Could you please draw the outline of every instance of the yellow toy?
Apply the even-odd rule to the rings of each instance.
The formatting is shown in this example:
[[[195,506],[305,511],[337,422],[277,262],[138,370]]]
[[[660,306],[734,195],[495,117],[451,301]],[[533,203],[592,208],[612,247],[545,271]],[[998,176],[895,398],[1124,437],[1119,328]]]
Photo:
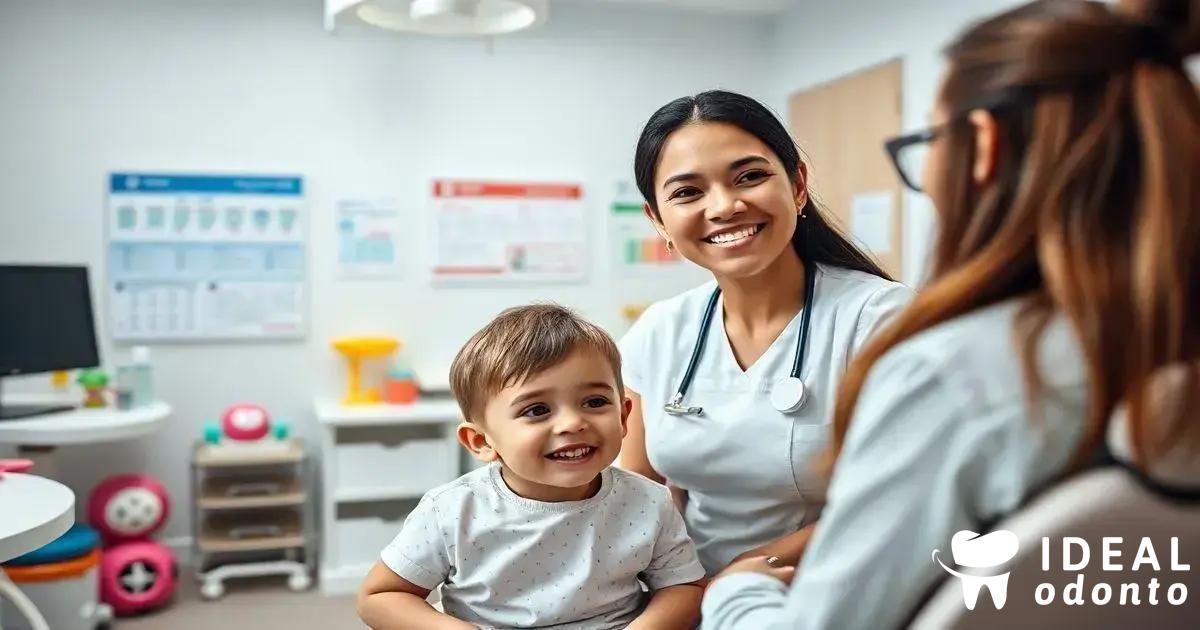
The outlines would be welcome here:
[[[362,389],[362,360],[387,357],[401,346],[397,339],[388,337],[349,337],[332,340],[332,346],[348,359],[348,378],[346,394],[341,402],[347,405],[355,405],[378,404],[381,399],[379,388]]]

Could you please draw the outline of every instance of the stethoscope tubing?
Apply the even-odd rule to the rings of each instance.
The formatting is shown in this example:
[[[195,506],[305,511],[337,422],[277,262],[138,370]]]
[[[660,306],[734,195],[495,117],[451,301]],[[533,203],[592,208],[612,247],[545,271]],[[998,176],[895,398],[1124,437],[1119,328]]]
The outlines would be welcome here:
[[[702,408],[696,407],[683,407],[682,402],[692,382],[704,348],[707,336],[722,290],[717,286],[708,300],[694,347],[679,386],[671,400],[664,408],[667,413],[678,414],[700,413]],[[805,262],[805,293],[801,327],[795,355],[790,374],[791,378],[800,379],[807,348],[812,310],[814,301],[816,269],[815,263]]]

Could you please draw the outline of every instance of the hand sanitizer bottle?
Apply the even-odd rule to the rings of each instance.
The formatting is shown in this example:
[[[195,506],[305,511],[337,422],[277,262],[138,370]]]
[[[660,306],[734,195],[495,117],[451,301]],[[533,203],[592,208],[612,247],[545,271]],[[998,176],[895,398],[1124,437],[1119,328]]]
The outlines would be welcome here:
[[[150,349],[145,346],[135,346],[132,350],[133,396],[133,407],[139,407],[147,405],[153,402],[154,398],[152,372],[152,368],[150,360]]]

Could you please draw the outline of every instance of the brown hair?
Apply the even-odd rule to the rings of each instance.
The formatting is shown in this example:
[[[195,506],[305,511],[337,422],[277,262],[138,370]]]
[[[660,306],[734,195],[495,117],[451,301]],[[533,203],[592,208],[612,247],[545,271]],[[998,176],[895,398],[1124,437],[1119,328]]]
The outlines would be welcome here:
[[[1032,401],[1041,385],[1033,363],[1039,333],[1057,312],[1067,317],[1081,342],[1089,378],[1088,419],[1072,468],[1082,465],[1097,448],[1116,404],[1127,400],[1135,457],[1143,464],[1198,427],[1181,422],[1152,445],[1146,390],[1154,372],[1171,364],[1184,363],[1199,377],[1200,334],[1200,100],[1181,60],[1200,49],[1200,0],[1126,2],[1116,7],[1082,0],[1040,0],[1016,8],[973,26],[948,48],[949,68],[938,100],[951,118],[938,142],[945,142],[940,232],[934,246],[930,284],[853,360],[841,385],[835,410],[832,457],[840,450],[864,382],[874,362],[896,345],[929,328],[979,308],[1016,297],[1023,302],[1016,325],[1028,393]],[[965,114],[980,107],[993,112],[1001,137],[994,183],[981,188],[973,183],[974,138]],[[1200,377],[1192,379],[1186,396],[1199,401]]]
[[[507,309],[471,337],[454,358],[450,371],[451,390],[465,418],[471,421],[480,421],[486,400],[503,389],[554,366],[580,347],[597,351],[610,365],[613,371],[618,395],[624,396],[619,350],[610,336],[601,328],[583,319],[567,308],[553,304],[534,304]]]

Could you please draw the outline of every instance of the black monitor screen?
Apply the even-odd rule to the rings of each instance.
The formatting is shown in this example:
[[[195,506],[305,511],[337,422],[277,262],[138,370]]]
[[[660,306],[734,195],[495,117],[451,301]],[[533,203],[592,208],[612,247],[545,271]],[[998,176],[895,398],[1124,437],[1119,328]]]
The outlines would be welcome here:
[[[87,267],[0,265],[0,376],[99,366],[88,278]]]

